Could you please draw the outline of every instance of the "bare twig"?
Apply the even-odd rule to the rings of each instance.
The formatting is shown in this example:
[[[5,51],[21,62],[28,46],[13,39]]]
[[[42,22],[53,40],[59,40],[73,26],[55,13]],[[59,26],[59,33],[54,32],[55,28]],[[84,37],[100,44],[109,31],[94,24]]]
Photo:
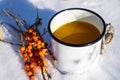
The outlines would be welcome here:
[[[44,31],[42,35],[40,36],[44,36],[48,31],[47,32],[46,28],[44,28]]]
[[[4,14],[5,14],[10,17],[14,20],[15,20],[15,21],[19,26],[20,23],[18,19],[12,14],[8,12],[5,10],[3,10]],[[21,28],[20,27],[20,29],[21,29]]]
[[[15,21],[17,25],[20,30],[20,37],[22,42],[24,38],[23,37],[24,34],[22,28],[21,29],[21,24],[19,20],[19,19],[9,12],[8,12],[5,10],[3,10],[4,14],[5,14],[10,17]]]
[[[48,52],[50,56],[51,56],[54,61],[58,61],[57,60],[54,56],[50,49],[48,49]]]
[[[21,22],[24,26],[26,30],[30,27],[29,26],[24,18],[20,15],[18,16],[21,18]]]
[[[0,39],[0,41],[5,43],[18,46],[23,46],[20,44],[14,43],[5,41],[5,40]]]
[[[52,44],[50,42],[49,45],[48,44],[47,48],[50,49]]]
[[[47,74],[48,80],[51,79],[51,75],[46,71],[48,70],[45,70],[46,74]]]
[[[43,80],[46,80],[44,72],[43,67],[41,67],[41,71],[43,78]]]
[[[16,27],[9,23],[3,23],[9,26],[13,29],[19,33],[21,31],[16,28]]]
[[[16,37],[16,35],[11,32],[6,26],[5,24],[4,26],[7,30],[13,37],[14,38],[18,40],[20,39]]]
[[[41,67],[41,71],[43,79],[44,80],[46,80],[44,72],[44,64],[42,59],[40,58],[39,58],[42,64]]]

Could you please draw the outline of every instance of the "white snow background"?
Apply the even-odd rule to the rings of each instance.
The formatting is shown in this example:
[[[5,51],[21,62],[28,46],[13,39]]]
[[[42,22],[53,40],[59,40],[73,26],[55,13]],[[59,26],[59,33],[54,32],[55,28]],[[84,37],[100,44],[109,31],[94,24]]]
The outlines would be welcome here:
[[[16,12],[18,12],[21,14],[31,23],[33,22],[36,14],[36,7],[40,8],[39,9],[39,15],[43,20],[43,25],[41,26],[47,27],[49,19],[57,12],[63,9],[70,8],[76,8],[74,7],[81,8],[86,8],[92,10],[96,12],[103,17],[106,23],[110,23],[114,26],[115,30],[115,35],[113,41],[108,45],[107,50],[105,54],[101,55],[101,58],[99,64],[97,68],[92,67],[89,71],[85,72],[82,74],[68,74],[64,75],[60,73],[54,68],[53,69],[53,65],[49,62],[49,73],[51,74],[52,78],[51,80],[120,80],[120,60],[119,62],[120,56],[120,41],[119,43],[120,37],[120,13],[120,0],[11,0],[13,1],[12,5],[14,5],[11,7],[15,8]],[[0,42],[0,80],[29,80],[26,74],[24,69],[23,62],[21,55],[15,51],[19,49],[19,48],[15,46],[11,46],[10,44],[5,44],[7,43]],[[0,0],[0,10],[4,9],[8,9],[9,11],[9,0]],[[7,40],[12,41],[12,38],[10,34],[4,29],[3,28],[4,34],[4,38]],[[41,74],[40,71],[37,71],[37,76],[36,80],[42,80]],[[46,39],[44,40],[49,42],[50,39],[47,39],[47,37],[43,37]],[[4,19],[0,17],[0,20]],[[45,36],[49,36],[49,34],[48,34]]]

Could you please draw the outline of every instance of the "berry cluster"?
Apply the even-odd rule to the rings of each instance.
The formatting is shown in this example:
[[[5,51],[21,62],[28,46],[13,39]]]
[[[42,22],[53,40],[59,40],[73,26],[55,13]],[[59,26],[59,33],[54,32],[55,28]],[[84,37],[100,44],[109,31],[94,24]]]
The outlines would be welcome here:
[[[21,49],[20,47],[20,52],[21,52],[25,62],[25,67],[27,74],[30,79],[30,80],[34,80],[35,78],[34,71],[35,73],[36,69],[40,69],[44,72],[42,73],[46,73],[47,66],[46,62],[47,63],[45,58],[45,54],[47,50],[45,46],[46,45],[43,41],[42,39],[34,29],[30,28],[29,30],[28,28],[28,31],[24,33],[24,41],[25,41],[24,45],[22,45]]]
[[[2,22],[2,26],[3,24],[4,26],[8,31],[9,32],[10,32],[13,37],[17,39],[20,43],[17,44],[13,42],[8,42],[4,40],[0,39],[0,41],[5,42],[3,43],[8,43],[12,45],[16,45],[21,47],[20,50],[21,53],[23,57],[24,61],[25,69],[27,74],[30,79],[31,80],[35,80],[35,71],[38,69],[42,70],[41,71],[41,75],[42,73],[43,80],[47,80],[46,77],[46,75],[48,79],[52,77],[48,74],[47,70],[48,68],[46,59],[45,54],[48,53],[48,56],[52,58],[53,61],[57,61],[57,60],[54,56],[52,51],[48,48],[50,48],[47,43],[45,43],[43,39],[43,35],[47,32],[44,28],[44,31],[42,35],[41,34],[41,33],[38,28],[42,23],[41,20],[38,15],[38,11],[37,10],[37,15],[36,20],[32,25],[28,25],[27,22],[28,21],[23,20],[25,19],[21,17],[23,16],[14,16],[16,15],[5,10],[3,10],[3,12],[6,16],[10,17],[14,22],[15,20],[16,25],[15,26],[10,23],[4,22]],[[19,39],[16,35],[12,34],[12,31],[11,31],[12,30],[14,30],[18,33]],[[9,30],[10,29],[6,27],[6,25],[10,27],[11,28],[13,28],[10,30]]]

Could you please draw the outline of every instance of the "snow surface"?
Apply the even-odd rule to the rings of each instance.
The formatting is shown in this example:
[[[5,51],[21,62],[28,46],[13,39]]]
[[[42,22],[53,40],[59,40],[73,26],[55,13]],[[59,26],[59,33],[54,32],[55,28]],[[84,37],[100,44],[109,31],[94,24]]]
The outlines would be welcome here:
[[[48,24],[48,22],[52,15],[53,15],[57,12],[63,9],[76,7],[81,8],[86,8],[92,10],[96,12],[102,16],[106,22],[106,23],[110,23],[114,26],[115,30],[115,35],[113,41],[108,45],[106,53],[102,55],[99,61],[99,65],[96,67],[91,67],[91,69],[81,74],[66,74],[64,75],[58,72],[53,66],[49,60],[49,73],[51,74],[52,78],[51,80],[120,80],[120,60],[119,62],[120,54],[120,49],[119,51],[120,45],[120,41],[119,43],[120,37],[120,24],[119,26],[120,18],[120,0],[11,0],[13,1],[12,6],[18,12],[22,14],[25,18],[25,19],[29,21],[29,23],[33,22],[34,17],[35,19],[36,11],[35,13],[36,8],[34,7],[38,7],[39,9],[39,15],[43,20],[43,25],[41,26],[46,27]],[[0,42],[0,80],[29,80],[24,70],[23,61],[23,60],[20,54],[15,51],[17,51],[19,47],[13,46]],[[0,10],[5,9],[9,10],[9,0],[0,0]],[[7,40],[12,41],[11,35],[4,29],[4,38]],[[37,76],[36,80],[42,80],[41,74],[40,71],[35,72]],[[45,38],[45,40],[49,42],[50,38],[48,38],[49,34],[47,34]],[[0,20],[4,19],[0,17]]]

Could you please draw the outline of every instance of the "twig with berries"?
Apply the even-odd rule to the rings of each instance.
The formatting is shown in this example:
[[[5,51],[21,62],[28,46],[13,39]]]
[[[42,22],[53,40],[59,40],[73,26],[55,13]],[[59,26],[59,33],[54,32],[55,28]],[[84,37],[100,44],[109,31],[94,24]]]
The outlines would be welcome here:
[[[47,79],[51,78],[51,77],[47,71],[47,66],[48,68],[47,61],[45,55],[48,52],[52,58],[53,59],[55,60],[55,58],[48,47],[47,43],[45,43],[42,37],[42,36],[46,34],[47,31],[44,28],[44,32],[42,35],[38,29],[38,27],[42,24],[41,22],[41,18],[39,18],[38,13],[37,11],[37,17],[35,23],[31,24],[33,25],[28,26],[26,21],[20,16],[19,18],[17,15],[17,17],[12,14],[13,13],[8,12],[5,10],[3,10],[3,13],[8,16],[13,20],[14,20],[17,26],[14,26],[11,24],[3,22],[3,24],[7,25],[8,26],[14,30],[18,33],[19,38],[16,37],[16,39],[20,41],[20,44],[16,44],[12,42],[8,42],[3,40],[0,40],[0,41],[14,45],[18,45],[21,46],[20,51],[20,52],[22,55],[24,60],[25,68],[27,74],[30,79],[31,80],[35,80],[35,71],[38,69],[40,69],[44,80],[46,80],[46,76],[49,78]],[[11,31],[5,27],[9,32],[13,35]]]

